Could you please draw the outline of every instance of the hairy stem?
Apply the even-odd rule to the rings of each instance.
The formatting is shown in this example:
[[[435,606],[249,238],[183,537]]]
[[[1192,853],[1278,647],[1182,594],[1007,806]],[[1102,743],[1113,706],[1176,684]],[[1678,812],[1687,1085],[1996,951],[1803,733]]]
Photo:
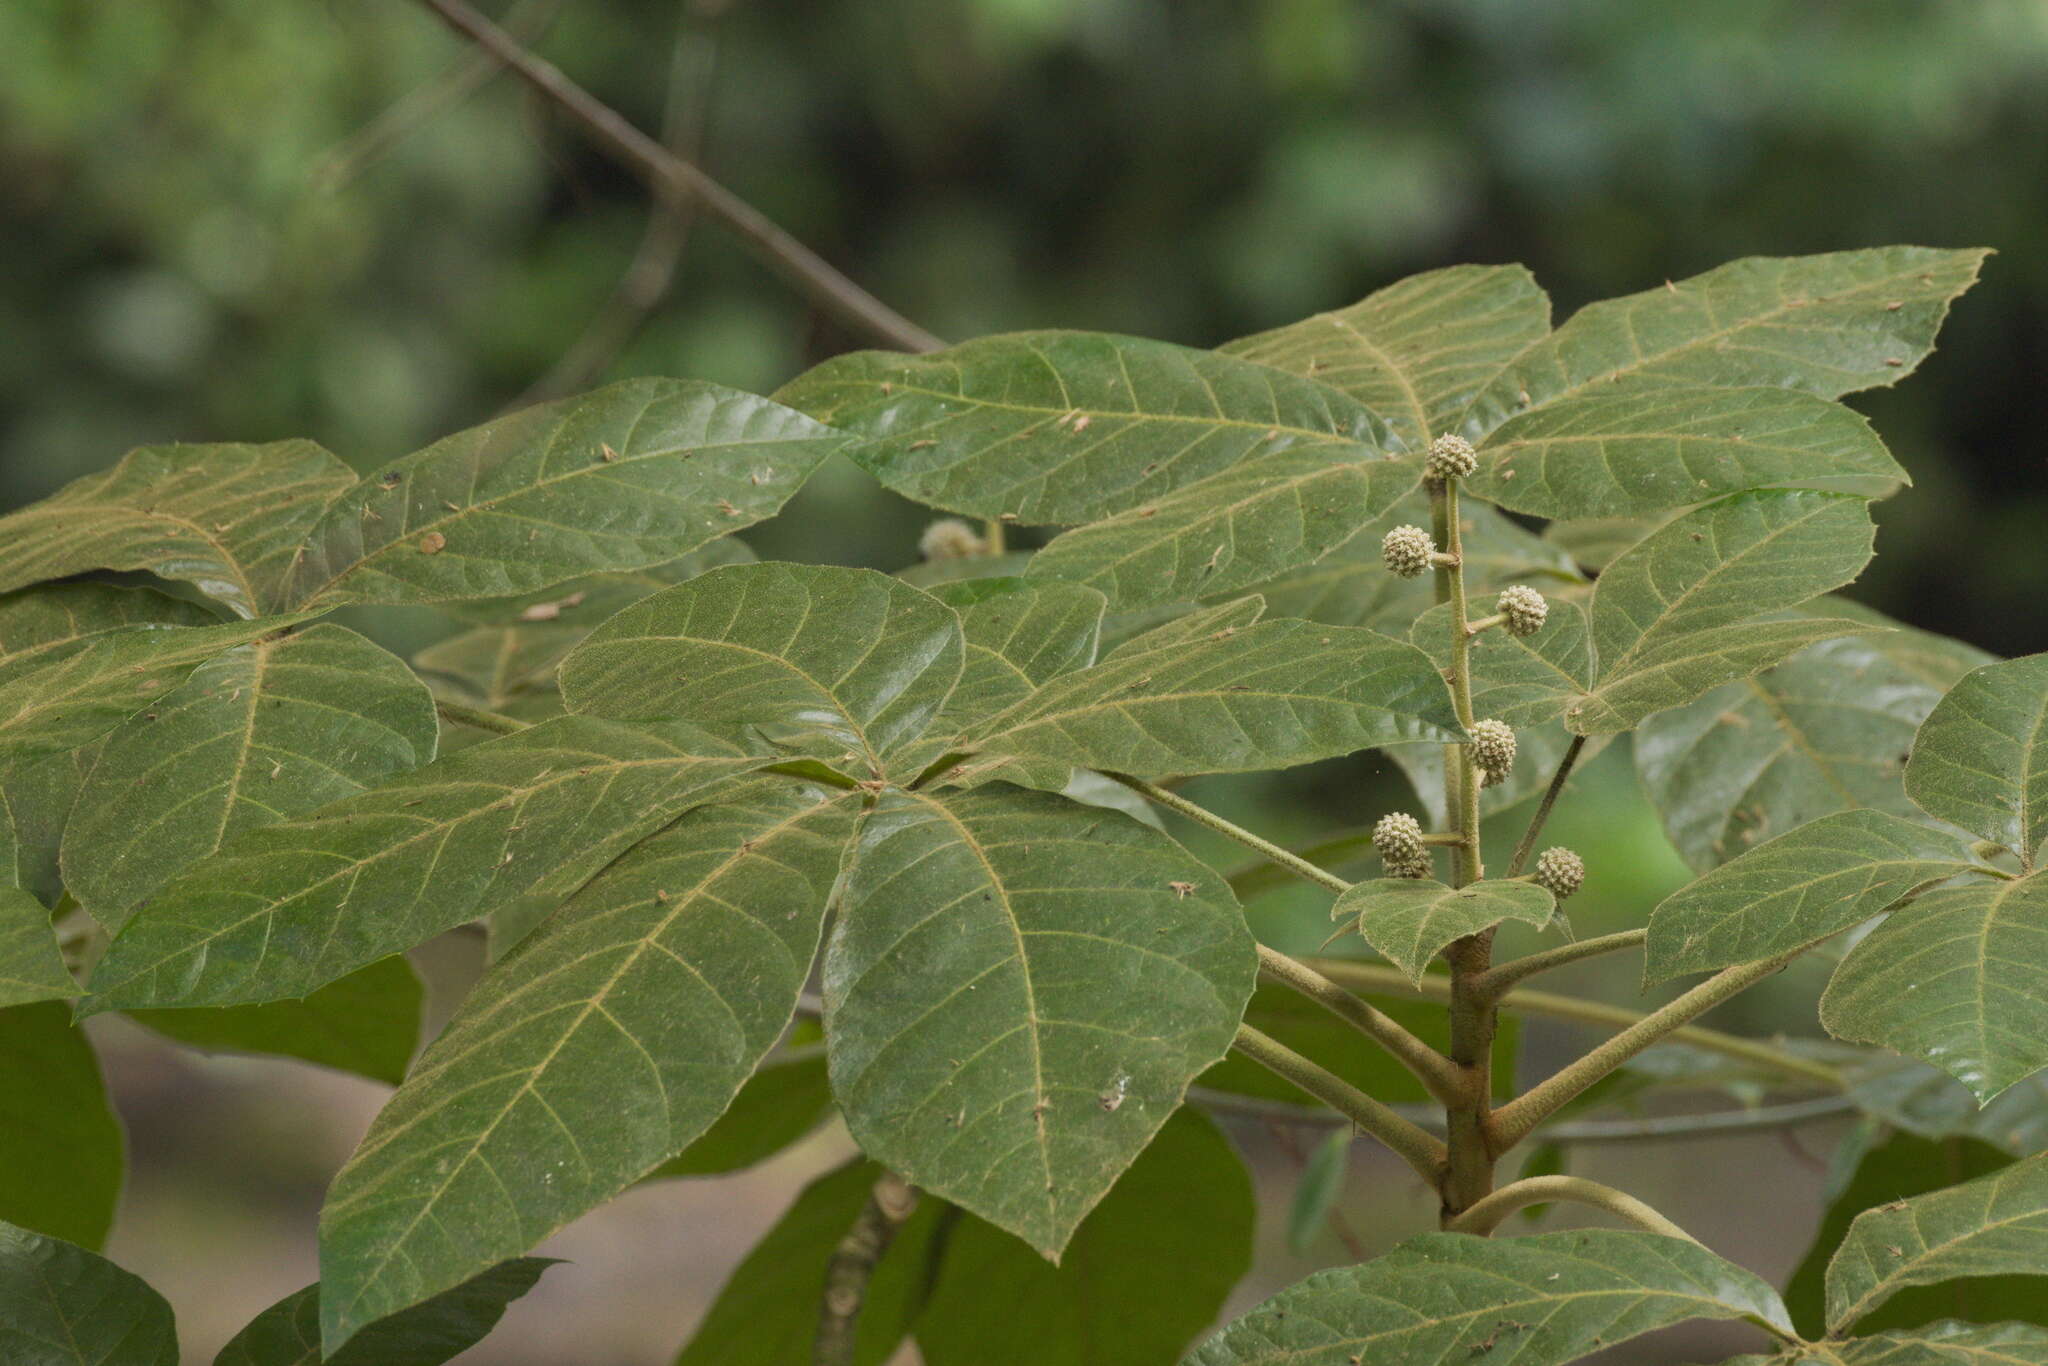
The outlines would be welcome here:
[[[1455,1102],[1461,1094],[1462,1081],[1457,1069],[1441,1054],[1366,1001],[1294,959],[1267,946],[1258,945],[1261,970],[1271,980],[1286,985],[1348,1023],[1379,1044],[1416,1076],[1431,1094],[1447,1104]]]
[[[1249,1025],[1240,1025],[1233,1047],[1242,1054],[1334,1108],[1364,1132],[1378,1139],[1433,1185],[1438,1182],[1447,1157],[1444,1144],[1428,1132],[1354,1086]]]
[[[1508,865],[1507,876],[1514,877],[1523,871],[1536,842],[1555,804],[1586,745],[1586,737],[1574,735],[1561,759],[1524,835],[1518,844]]]
[[[917,1192],[894,1173],[885,1173],[876,1181],[866,1205],[837,1245],[828,1264],[813,1355],[814,1366],[852,1366],[856,1358],[856,1335],[859,1318],[875,1268],[893,1241],[898,1230],[916,1209]]]
[[[529,727],[529,723],[501,713],[468,706],[444,699],[437,699],[435,704],[438,714],[447,721],[500,734],[511,734]]]
[[[1516,984],[1533,975],[1585,959],[1626,950],[1640,945],[1646,940],[1647,930],[1634,929],[1574,942],[1530,954],[1490,968],[1476,985],[1481,992],[1497,1000]]]
[[[1163,808],[1224,835],[1254,850],[1274,864],[1329,890],[1339,893],[1349,890],[1352,884],[1332,873],[1178,795],[1147,781],[1123,774],[1104,771],[1104,776],[1127,787]]]
[[[1646,1232],[1697,1242],[1691,1235],[1644,1202],[1619,1190],[1583,1178],[1561,1175],[1528,1177],[1500,1188],[1445,1224],[1446,1231],[1488,1236],[1510,1215],[1532,1205],[1562,1201],[1586,1205],[1606,1211]]]

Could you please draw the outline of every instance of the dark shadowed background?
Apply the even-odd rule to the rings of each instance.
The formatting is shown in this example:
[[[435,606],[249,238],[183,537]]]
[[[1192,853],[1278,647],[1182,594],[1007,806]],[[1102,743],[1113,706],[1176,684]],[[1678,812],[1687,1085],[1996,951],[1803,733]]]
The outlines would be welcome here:
[[[1345,303],[1408,273],[1454,262],[1524,261],[1551,290],[1558,313],[1752,254],[1792,254],[1895,242],[1998,249],[1931,360],[1900,389],[1857,396],[1917,485],[1880,508],[1879,558],[1852,595],[1910,622],[2010,655],[2048,648],[2048,441],[2048,7],[2039,0],[1407,0],[517,0],[490,6],[546,55],[641,125],[699,149],[708,169],[903,312],[949,339],[1032,326],[1092,327],[1206,345]],[[704,377],[764,392],[855,339],[790,292],[713,225],[649,233],[649,198],[549,109],[479,64],[413,0],[12,0],[0,5],[0,510],[31,500],[145,442],[314,438],[364,469],[530,396],[644,373]],[[200,1059],[114,1020],[94,1026],[131,1133],[135,1171],[111,1253],[173,1297],[197,1361],[259,1307],[312,1277],[312,1220],[322,1188],[381,1099],[372,1084],[281,1063]],[[740,1178],[645,1188],[563,1236],[560,1267],[466,1363],[664,1363],[756,1232],[845,1145],[830,1134]],[[1779,1276],[1803,1253],[1834,1129],[1798,1134],[1589,1155],[1576,1169],[1657,1196],[1716,1248]],[[1680,874],[1617,746],[1554,828],[1594,865],[1581,930],[1632,925]],[[912,558],[921,516],[842,461],[750,540],[764,555],[897,567]],[[1384,810],[1395,782],[1364,761],[1293,780],[1210,782],[1199,795],[1273,833],[1306,838]],[[1343,1210],[1375,1250],[1427,1225],[1433,1213],[1398,1168],[1359,1150]],[[1274,1205],[1247,1300],[1345,1252],[1333,1238],[1294,1258],[1279,1238],[1293,1169],[1268,1134],[1236,1129]],[[1793,973],[1721,1022],[1811,1034],[1816,971]],[[452,990],[473,967],[460,943],[432,946],[422,963]],[[1254,908],[1262,930],[1321,908],[1284,894]],[[1543,1068],[1573,1036],[1532,1026],[1525,1069]],[[1578,979],[1617,1002],[1636,999],[1631,967]],[[1679,1360],[1686,1346],[1659,1337],[1617,1360]]]

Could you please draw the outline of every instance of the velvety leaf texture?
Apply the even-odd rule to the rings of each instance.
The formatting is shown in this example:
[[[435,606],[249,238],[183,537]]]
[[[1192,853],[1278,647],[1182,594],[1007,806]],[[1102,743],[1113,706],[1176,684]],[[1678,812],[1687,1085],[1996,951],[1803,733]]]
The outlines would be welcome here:
[[[991,336],[922,356],[862,351],[833,359],[790,382],[776,397],[860,439],[848,453],[886,485],[920,502],[963,514],[1062,524],[1095,520],[1166,496],[1250,458],[1308,446],[1324,447],[1342,459],[1370,459],[1399,447],[1371,410],[1336,389],[1244,360],[1157,341],[1087,332],[1049,331]]]
[[[302,631],[241,646],[200,666],[183,683],[109,734],[65,831],[63,864],[66,886],[102,925],[117,929],[131,911],[185,867],[245,831],[305,813],[433,759],[439,729],[432,698],[403,662],[349,629],[318,623]]]
[[[1935,1064],[1967,1085],[1984,1101],[2048,1064],[2048,982],[2039,966],[2048,960],[2048,875],[2018,880],[1966,885],[1930,892],[1898,911],[1856,945],[1837,970],[1821,1002],[1821,1019],[1832,1035],[1849,1041],[1880,1044]]]
[[[555,905],[641,836],[664,824],[721,782],[766,762],[683,723],[630,724],[567,716],[463,750],[295,820],[248,831],[186,870],[126,923],[95,970],[86,1011],[143,1006],[231,1005],[298,996],[488,911],[525,903]]]
[[[148,571],[162,578],[187,581],[247,618],[286,609],[285,583],[309,530],[337,496],[357,482],[350,466],[310,441],[292,440],[268,444],[170,445],[135,449],[112,468],[76,480],[53,495],[0,520],[0,591],[96,569]]]
[[[283,1056],[359,1075],[394,1086],[400,1082],[419,1042],[424,998],[422,982],[403,956],[393,956],[352,972],[301,999],[203,1009],[130,1010],[129,1017],[155,1031],[201,1051]]]
[[[84,1033],[71,1024],[67,1007],[53,1001],[0,1009],[0,1157],[0,1219],[93,1249],[102,1245],[111,1227],[125,1172],[123,1131],[107,1097],[95,1053]],[[5,1312],[0,1312],[0,1343],[4,1343]]]
[[[426,603],[517,595],[603,570],[628,570],[661,563],[774,514],[843,438],[804,416],[769,400],[701,381],[648,378],[529,408],[451,436],[372,475],[339,497],[311,533],[291,587],[294,601],[329,606],[347,603]]]
[[[1519,354],[1549,334],[1550,301],[1525,267],[1464,265],[1417,274],[1378,291],[1349,308],[1316,314],[1299,322],[1231,342],[1219,350],[1301,375],[1344,391],[1384,417],[1391,429],[1413,449],[1421,449],[1435,436],[1450,429],[1475,392]]]
[[[1737,857],[1662,901],[1651,915],[1646,947],[1645,984],[1654,984],[1674,976],[1769,958],[1866,920],[1922,888],[1974,867],[1967,849],[1954,836],[1884,812],[1865,809],[1836,813],[1784,834]]]
[[[1829,1265],[1826,1278],[1827,1319],[1831,1331],[1845,1331],[1899,1288],[1971,1277],[2016,1274],[2048,1277],[2048,1153],[1955,1186],[1868,1211],[1857,1217]]]
[[[726,567],[652,596],[612,617],[564,661],[559,676],[571,709],[619,718],[680,717],[735,740],[757,735],[832,759],[858,763],[864,777],[884,774],[892,750],[919,737],[945,703],[962,674],[965,647],[958,615],[928,594],[888,576],[865,570],[772,563]]]
[[[1918,731],[1904,777],[1906,792],[1923,810],[2013,851],[2031,868],[2044,838],[2048,838],[2048,653],[1985,665],[1959,680],[1939,702]]]
[[[1355,884],[1335,901],[1331,913],[1336,920],[1355,919],[1359,934],[1376,950],[1419,982],[1436,954],[1453,941],[1511,919],[1539,927],[1547,925],[1556,906],[1552,893],[1530,882],[1485,879],[1457,889],[1428,879],[1384,878]]]
[[[0,886],[0,1008],[76,996],[79,990],[66,967],[52,926],[50,911],[31,894],[19,888]]]
[[[1776,1293],[1758,1278],[1691,1242],[1644,1233],[1585,1230],[1505,1239],[1482,1239],[1460,1234],[1424,1234],[1367,1263],[1322,1272],[1282,1292],[1226,1327],[1187,1358],[1187,1366],[1459,1366],[1496,1351],[1522,1366],[1557,1366],[1649,1331],[1691,1319],[1748,1319],[1790,1328]]]
[[[630,850],[486,975],[412,1071],[332,1186],[321,1224],[324,1341],[335,1349],[366,1324],[453,1286],[533,1244],[681,1152],[718,1117],[786,1026],[813,956],[823,912],[854,827],[858,796],[783,781],[745,786],[725,802],[700,807]]]
[[[323,1359],[327,1366],[440,1366],[482,1340],[496,1325],[508,1305],[528,1292],[554,1261],[543,1258],[522,1258],[505,1262],[438,1296],[368,1327],[340,1351]],[[213,1366],[322,1366],[319,1322],[320,1286],[316,1283],[286,1297],[260,1314],[222,1348]]]
[[[823,975],[834,1092],[862,1150],[920,1187],[942,1195],[1053,1255],[1164,1122],[1196,1075],[1224,1055],[1252,990],[1256,955],[1234,899],[1221,879],[1164,835],[1127,817],[1046,794],[994,786],[970,793],[887,793],[867,817]]]
[[[0,1222],[0,1358],[13,1366],[180,1366],[173,1312],[167,1302],[143,1281],[105,1259],[65,1242]]]

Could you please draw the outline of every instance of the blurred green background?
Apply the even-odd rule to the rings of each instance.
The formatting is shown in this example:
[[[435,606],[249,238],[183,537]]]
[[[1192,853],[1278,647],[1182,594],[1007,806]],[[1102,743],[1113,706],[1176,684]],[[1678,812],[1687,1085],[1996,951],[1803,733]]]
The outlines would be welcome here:
[[[1909,242],[1999,249],[1927,365],[1901,388],[1858,397],[1918,486],[1880,508],[1879,558],[1853,595],[1906,620],[2010,655],[2048,648],[2045,426],[2048,422],[2048,5],[2039,0],[1406,0],[497,0],[489,7],[608,103],[696,148],[713,173],[907,315],[949,338],[1042,325],[1099,328],[1207,345],[1350,301],[1409,272],[1456,262],[1525,261],[1551,291],[1559,313],[1742,257]],[[364,468],[537,394],[639,374],[696,375],[764,392],[856,339],[793,295],[713,225],[650,238],[648,196],[521,87],[491,74],[412,0],[9,0],[0,7],[0,510],[31,500],[145,442],[312,437]],[[379,1097],[375,1087],[273,1063],[195,1060],[113,1023],[102,1032],[138,1166],[114,1252],[174,1295],[196,1352],[311,1275],[310,1212]],[[664,1361],[748,1238],[833,1151],[830,1138],[746,1179],[644,1192],[570,1239],[582,1273],[559,1272],[474,1361]],[[1711,1243],[1777,1275],[1798,1258],[1819,1197],[1815,1160],[1764,1138],[1607,1155],[1581,1169],[1669,1197]],[[1587,854],[1596,878],[1573,916],[1583,932],[1631,923],[1680,877],[1618,747],[1591,768],[1556,831]],[[921,516],[842,462],[750,540],[766,555],[895,567],[910,559]],[[1400,798],[1399,780],[1362,760],[1284,782],[1207,783],[1198,795],[1274,834],[1305,838],[1364,821]],[[1361,1151],[1346,1209],[1375,1248],[1429,1223],[1432,1211]],[[1737,1008],[1735,1023],[1813,1033],[1810,971]],[[1263,931],[1297,938],[1322,909],[1285,893],[1254,908]],[[1251,1294],[1343,1254],[1333,1243],[1303,1261],[1269,1245]],[[1251,1131],[1264,1185],[1285,1210],[1287,1163]],[[1630,968],[1577,978],[1611,1000],[1635,998]],[[1578,1035],[1530,1029],[1535,1066]],[[1839,1130],[1805,1133],[1814,1154]]]

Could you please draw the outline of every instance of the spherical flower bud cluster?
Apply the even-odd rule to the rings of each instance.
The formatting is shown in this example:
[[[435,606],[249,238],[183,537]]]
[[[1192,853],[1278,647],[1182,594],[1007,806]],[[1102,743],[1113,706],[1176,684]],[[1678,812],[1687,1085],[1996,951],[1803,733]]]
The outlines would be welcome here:
[[[1512,585],[1502,590],[1496,602],[1496,611],[1505,617],[1504,627],[1512,636],[1523,637],[1533,635],[1544,625],[1548,610],[1547,602],[1539,591],[1524,585]]]
[[[1382,860],[1386,876],[1421,879],[1431,877],[1434,871],[1423,838],[1420,824],[1413,816],[1403,812],[1395,812],[1382,817],[1375,825],[1372,834],[1372,842]]]
[[[1429,570],[1435,547],[1430,534],[1422,528],[1412,525],[1400,525],[1388,531],[1383,539],[1382,550],[1384,563],[1391,572],[1404,579],[1416,578]]]
[[[987,552],[987,544],[971,524],[958,518],[941,518],[927,525],[919,540],[919,552],[926,561],[941,561],[979,557]]]
[[[1476,468],[1477,456],[1474,447],[1464,438],[1452,433],[1447,433],[1436,438],[1430,446],[1425,466],[1428,475],[1434,479],[1463,478],[1472,474]]]
[[[1586,874],[1585,865],[1579,856],[1564,847],[1553,847],[1545,850],[1539,857],[1533,875],[1534,882],[1552,893],[1555,898],[1561,901],[1570,897],[1582,887]]]
[[[1494,719],[1477,720],[1470,728],[1470,742],[1474,760],[1481,772],[1481,787],[1493,786],[1505,781],[1510,774],[1516,757],[1517,745],[1514,731],[1504,722]]]

